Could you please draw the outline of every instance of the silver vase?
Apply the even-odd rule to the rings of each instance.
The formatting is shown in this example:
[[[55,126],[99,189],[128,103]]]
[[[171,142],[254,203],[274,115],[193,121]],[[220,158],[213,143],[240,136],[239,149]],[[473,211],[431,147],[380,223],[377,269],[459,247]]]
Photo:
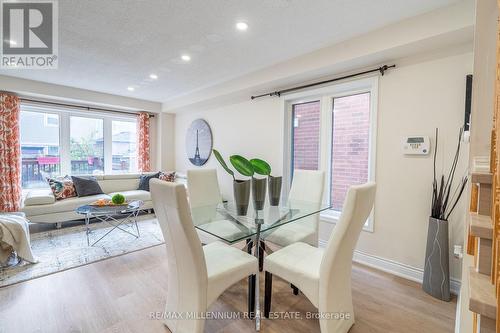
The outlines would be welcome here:
[[[450,288],[449,265],[449,256],[448,221],[430,217],[428,227],[426,252],[424,270],[424,275],[422,287],[425,292],[438,299],[445,301],[451,301]]]
[[[242,216],[247,214],[248,207],[249,203],[251,184],[251,180],[233,180],[233,190],[235,203],[236,207],[237,215]]]
[[[277,177],[269,176],[268,179],[269,197],[269,201],[271,206],[278,206],[280,201],[281,192],[282,186],[282,177]]]
[[[262,210],[264,207],[266,194],[267,184],[267,179],[265,178],[252,178],[252,195],[254,207],[257,210]]]

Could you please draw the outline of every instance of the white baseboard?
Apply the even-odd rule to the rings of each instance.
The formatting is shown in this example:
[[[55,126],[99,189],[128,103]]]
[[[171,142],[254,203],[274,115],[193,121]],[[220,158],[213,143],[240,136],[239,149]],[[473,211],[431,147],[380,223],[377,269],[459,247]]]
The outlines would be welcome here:
[[[353,258],[353,261],[403,278],[420,283],[423,281],[423,269],[414,267],[388,259],[372,255],[361,251],[355,250]],[[460,280],[454,278],[450,278],[450,289],[453,294],[458,295],[460,292],[460,288],[461,284]],[[326,247],[326,240],[319,240],[319,247]]]

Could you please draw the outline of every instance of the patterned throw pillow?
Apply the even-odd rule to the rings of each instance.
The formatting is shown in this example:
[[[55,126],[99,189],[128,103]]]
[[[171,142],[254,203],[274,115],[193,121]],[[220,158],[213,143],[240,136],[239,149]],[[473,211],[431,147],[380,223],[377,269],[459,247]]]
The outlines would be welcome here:
[[[175,177],[176,173],[174,172],[160,172],[159,179],[165,181],[169,182],[173,182],[175,181]]]
[[[75,188],[73,182],[69,176],[64,176],[66,177],[47,178],[48,183],[56,199],[56,200],[60,200],[68,198],[77,196]]]

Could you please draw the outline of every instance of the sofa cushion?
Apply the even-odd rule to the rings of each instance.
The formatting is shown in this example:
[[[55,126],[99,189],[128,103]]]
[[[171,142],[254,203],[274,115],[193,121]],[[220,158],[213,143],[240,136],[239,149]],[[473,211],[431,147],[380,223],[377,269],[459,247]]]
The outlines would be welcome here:
[[[176,177],[176,173],[175,171],[173,172],[160,172],[159,179],[164,181],[171,182],[175,182]]]
[[[148,191],[149,193],[149,183],[150,179],[157,178],[159,178],[161,172],[157,172],[157,173],[149,175],[143,175],[140,177],[140,181],[139,185],[138,190]]]
[[[139,179],[141,175],[140,173],[125,173],[121,174],[115,174],[105,175],[103,176],[103,180],[113,180],[132,179]]]
[[[128,191],[124,191],[108,193],[110,197],[114,197],[112,196],[118,193],[124,195],[124,196],[127,201],[140,200],[145,201],[143,202],[150,201],[151,197],[150,192],[141,190],[132,190]]]
[[[51,178],[47,178],[47,181],[50,187],[56,200],[62,200],[68,198],[77,196],[75,186],[70,176],[64,176],[66,177]]]
[[[41,205],[52,204],[55,202],[55,198],[53,193],[51,189],[41,189],[37,190],[31,190],[27,193],[25,198],[24,200],[24,204],[25,206],[36,205]]]
[[[135,178],[125,178],[111,179],[109,178],[99,181],[99,184],[104,193],[118,192],[123,191],[134,190],[138,188],[139,182],[139,175]]]
[[[111,196],[103,194],[98,195],[90,196],[68,198],[68,199],[57,201],[51,204],[35,205],[25,205],[22,210],[27,216],[34,215],[38,215],[73,211],[80,206],[92,203],[98,199],[104,198],[109,200]]]
[[[94,195],[103,194],[103,192],[100,186],[95,177],[86,178],[71,176],[73,177],[71,177],[75,186],[78,197],[82,197]]]

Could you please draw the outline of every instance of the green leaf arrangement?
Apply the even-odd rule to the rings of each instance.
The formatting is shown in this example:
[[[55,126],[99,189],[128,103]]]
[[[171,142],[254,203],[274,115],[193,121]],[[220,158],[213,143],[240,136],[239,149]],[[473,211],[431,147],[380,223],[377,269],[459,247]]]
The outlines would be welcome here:
[[[247,159],[240,155],[234,155],[230,156],[230,161],[233,166],[238,172],[244,176],[251,177],[253,177],[255,171],[251,163]]]
[[[271,172],[271,166],[265,161],[260,159],[254,158],[255,159],[251,159],[250,162],[255,172],[256,173],[260,175],[269,176],[270,176]]]
[[[220,153],[215,149],[213,149],[214,156],[215,156],[217,160],[228,174],[230,174],[233,178],[234,181],[235,179],[234,172],[228,167],[224,159]]]
[[[248,160],[244,157],[240,155],[232,155],[229,159],[231,164],[237,172],[244,176],[248,177],[252,177],[256,174],[266,176],[270,176],[272,171],[271,167],[268,162],[261,159],[256,158]],[[214,149],[213,150],[214,155],[219,163],[224,169],[225,171],[233,177],[233,180],[235,180],[235,176],[233,171],[231,170],[218,150]]]

